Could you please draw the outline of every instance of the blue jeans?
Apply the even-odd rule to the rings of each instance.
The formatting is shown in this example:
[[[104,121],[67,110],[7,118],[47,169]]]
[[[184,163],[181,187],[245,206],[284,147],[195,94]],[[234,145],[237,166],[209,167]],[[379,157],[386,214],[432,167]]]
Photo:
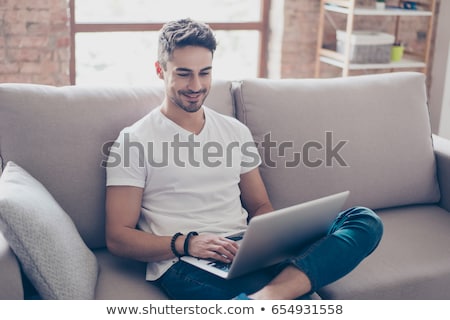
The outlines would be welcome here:
[[[288,265],[293,265],[304,272],[308,277],[312,285],[312,291],[302,298],[306,298],[318,289],[337,280],[350,272],[377,247],[381,239],[383,231],[383,226],[380,218],[372,210],[362,207],[354,207],[340,213],[330,228],[326,236],[306,247],[300,255],[291,259],[267,268],[233,279],[226,280],[202,270],[182,261],[175,263],[161,278],[154,282],[172,299],[188,299],[203,300],[208,299],[219,300],[230,299],[242,292],[250,294],[262,288]]]

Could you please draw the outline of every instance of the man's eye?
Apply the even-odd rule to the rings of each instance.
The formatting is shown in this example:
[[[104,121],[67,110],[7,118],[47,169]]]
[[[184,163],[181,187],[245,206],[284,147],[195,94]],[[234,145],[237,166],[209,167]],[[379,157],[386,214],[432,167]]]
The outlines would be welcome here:
[[[199,74],[202,76],[209,76],[210,72],[203,72]]]
[[[190,75],[187,73],[179,73],[178,76],[181,77],[187,77]]]

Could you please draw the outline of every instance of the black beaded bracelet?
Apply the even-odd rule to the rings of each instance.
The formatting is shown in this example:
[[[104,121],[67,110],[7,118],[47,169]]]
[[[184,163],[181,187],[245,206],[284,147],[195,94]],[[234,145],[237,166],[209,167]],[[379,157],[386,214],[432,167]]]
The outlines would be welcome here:
[[[188,233],[185,239],[184,246],[184,253],[186,256],[190,256],[189,249],[189,241],[192,236],[197,236],[198,234],[198,232],[192,231]]]
[[[178,253],[177,249],[176,251],[175,243],[178,237],[184,234],[180,233],[182,232],[178,232],[173,235],[171,240],[170,245],[171,250],[176,257],[180,258],[182,255]]]

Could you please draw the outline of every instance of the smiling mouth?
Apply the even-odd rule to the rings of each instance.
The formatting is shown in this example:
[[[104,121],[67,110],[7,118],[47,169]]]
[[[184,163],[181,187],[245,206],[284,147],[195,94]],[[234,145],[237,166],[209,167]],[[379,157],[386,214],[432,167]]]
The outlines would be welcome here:
[[[180,92],[189,102],[194,103],[198,102],[205,94],[206,92],[206,90],[202,90],[200,91],[195,92],[191,91],[184,91]]]
[[[201,93],[191,94],[184,93],[183,95],[189,99],[192,100],[196,100],[200,98],[202,94]]]

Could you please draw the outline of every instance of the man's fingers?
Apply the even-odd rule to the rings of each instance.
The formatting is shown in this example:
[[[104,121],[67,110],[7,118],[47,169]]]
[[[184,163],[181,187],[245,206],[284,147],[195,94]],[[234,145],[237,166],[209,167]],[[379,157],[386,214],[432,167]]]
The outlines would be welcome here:
[[[224,259],[228,262],[232,261],[237,253],[238,247],[237,243],[228,239],[222,238],[224,239],[219,239],[218,243],[213,249],[213,251],[220,255],[220,261],[224,261]]]
[[[198,257],[204,258],[208,258],[217,260],[228,263],[232,261],[237,252],[238,248],[238,244],[234,241],[223,237],[217,236],[207,235],[205,234],[192,238],[192,250],[190,250],[191,254]]]

